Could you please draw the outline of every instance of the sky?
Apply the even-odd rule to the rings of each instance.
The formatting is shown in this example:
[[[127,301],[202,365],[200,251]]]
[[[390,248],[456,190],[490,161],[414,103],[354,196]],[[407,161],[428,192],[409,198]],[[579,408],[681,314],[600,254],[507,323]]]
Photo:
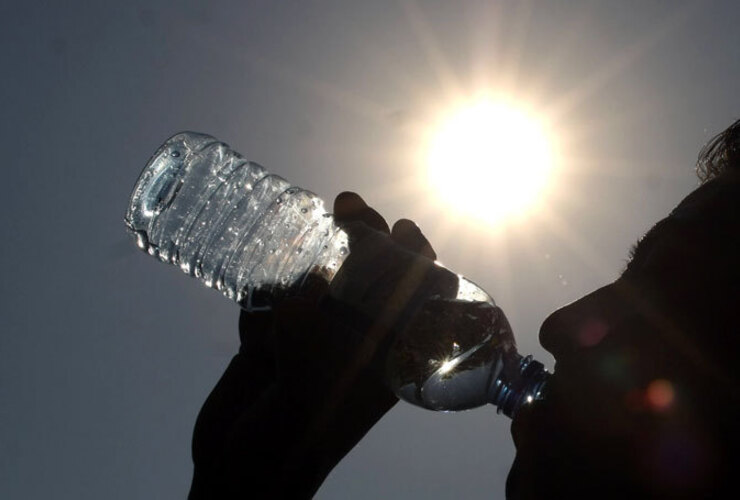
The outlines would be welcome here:
[[[624,267],[630,245],[697,185],[693,166],[700,147],[740,115],[739,3],[732,1],[411,1],[166,1],[4,2],[0,8],[0,106],[3,156],[0,218],[4,231],[0,300],[0,499],[185,498],[191,477],[190,438],[198,410],[238,346],[238,308],[217,293],[137,250],[124,230],[123,217],[132,185],[150,155],[167,137],[180,130],[200,130],[224,140],[247,157],[330,201],[341,190],[357,190],[391,222],[401,217],[413,218],[428,236],[443,263],[484,287],[507,313],[522,353],[531,353],[552,369],[553,360],[536,342],[539,326],[549,313],[615,278]],[[547,120],[560,149],[550,193],[529,216],[493,226],[469,220],[424,187],[421,132],[450,104],[482,92],[503,93],[524,102]],[[399,403],[334,470],[317,494],[317,499],[426,498],[501,499],[514,451],[507,420],[490,407],[446,415]]]

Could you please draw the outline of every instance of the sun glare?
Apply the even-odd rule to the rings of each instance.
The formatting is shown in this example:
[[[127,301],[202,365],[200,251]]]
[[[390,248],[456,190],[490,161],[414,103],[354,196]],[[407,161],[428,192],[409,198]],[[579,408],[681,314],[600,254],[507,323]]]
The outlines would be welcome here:
[[[554,161],[550,139],[542,123],[524,108],[509,102],[481,99],[459,107],[444,117],[430,135],[426,160],[429,183],[440,197],[457,211],[492,224],[501,223],[513,217],[525,215],[537,205],[547,187]]]

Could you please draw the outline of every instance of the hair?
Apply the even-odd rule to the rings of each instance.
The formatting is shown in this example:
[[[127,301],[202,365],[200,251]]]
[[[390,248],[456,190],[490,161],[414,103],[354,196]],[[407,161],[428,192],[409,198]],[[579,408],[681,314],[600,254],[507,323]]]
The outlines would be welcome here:
[[[723,174],[731,173],[740,174],[740,120],[737,120],[725,130],[711,139],[701,150],[698,157],[696,168],[696,173],[702,183],[718,177]]]

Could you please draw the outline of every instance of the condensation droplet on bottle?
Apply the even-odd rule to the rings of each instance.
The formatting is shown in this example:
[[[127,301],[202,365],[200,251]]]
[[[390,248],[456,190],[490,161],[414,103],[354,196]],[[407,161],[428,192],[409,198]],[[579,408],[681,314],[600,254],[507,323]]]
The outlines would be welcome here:
[[[300,212],[304,214],[306,214],[308,211],[308,209],[306,208],[301,208]]]
[[[170,153],[170,156],[174,158],[178,158],[180,156],[180,152],[176,150],[175,150]]]
[[[281,204],[283,200],[282,199],[281,197],[278,197],[275,201],[276,204]]]
[[[339,250],[340,255],[346,255],[348,251],[348,249],[344,246],[342,246]]]
[[[143,231],[138,231],[135,233],[136,237],[136,243],[137,247],[143,250],[147,250],[148,245],[148,241],[146,233]]]

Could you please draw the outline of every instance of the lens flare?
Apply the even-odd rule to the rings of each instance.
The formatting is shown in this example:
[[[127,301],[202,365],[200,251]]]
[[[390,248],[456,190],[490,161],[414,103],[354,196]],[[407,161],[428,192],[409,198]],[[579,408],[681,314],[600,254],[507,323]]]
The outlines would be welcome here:
[[[675,395],[673,385],[668,380],[662,379],[658,379],[651,382],[648,386],[646,392],[646,399],[650,407],[656,411],[666,411],[673,405]]]

